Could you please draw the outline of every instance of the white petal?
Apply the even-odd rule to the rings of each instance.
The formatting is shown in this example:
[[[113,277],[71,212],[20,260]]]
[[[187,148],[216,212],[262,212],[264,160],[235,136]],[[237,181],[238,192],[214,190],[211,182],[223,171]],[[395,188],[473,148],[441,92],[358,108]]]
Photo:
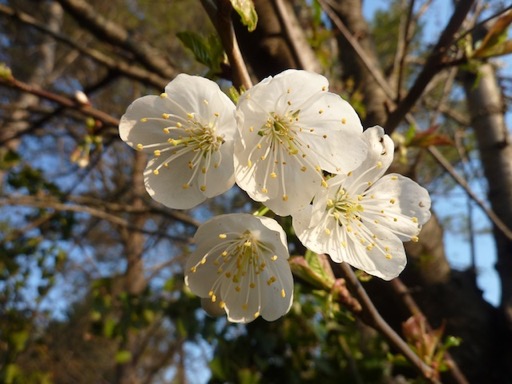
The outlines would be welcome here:
[[[339,246],[335,249],[331,249],[329,254],[334,261],[344,261],[355,267],[364,271],[369,274],[376,276],[385,280],[390,280],[398,276],[404,270],[407,261],[402,241],[396,236],[384,229],[382,230],[374,229],[373,233],[376,237],[375,241],[376,245],[369,251],[354,235],[349,233],[346,237],[347,247]]]
[[[186,189],[182,187],[190,181],[193,171],[188,166],[189,161],[191,161],[195,153],[190,152],[185,155],[179,157],[170,162],[168,167],[161,166],[166,160],[166,156],[162,155],[151,160],[148,164],[144,173],[144,179],[146,190],[152,198],[170,208],[177,209],[188,209],[192,208],[206,200],[204,193],[200,190],[200,186],[197,179],[193,179],[189,188]],[[154,169],[158,169],[158,175],[154,174]]]
[[[425,189],[409,178],[396,174],[390,174],[383,177],[374,184],[368,191],[365,197],[364,202],[365,211],[362,216],[374,225],[376,220],[378,225],[384,226],[394,233],[403,241],[407,241],[418,234],[422,225],[431,217],[430,209],[431,201],[428,193]]]
[[[362,136],[362,128],[359,118],[353,108],[339,96],[332,93],[325,92],[304,104],[300,112],[297,124],[303,128],[303,141],[307,143],[311,152],[315,154],[318,159],[318,164],[323,169],[331,173],[340,173],[352,170],[361,164],[366,157],[367,145]]]
[[[254,100],[264,111],[280,113],[284,112],[289,106],[288,101],[292,102],[291,109],[299,108],[306,100],[320,93],[328,90],[328,81],[324,76],[314,73],[301,70],[290,69],[283,72],[273,77],[269,77],[257,84],[242,96],[239,102],[239,107],[244,108],[246,100]]]
[[[200,119],[203,124],[207,124],[213,116],[214,112],[222,115],[234,114],[235,106],[229,98],[223,93],[215,82],[199,76],[192,76],[185,74],[180,74],[166,86],[165,92],[169,98],[179,105],[184,116],[188,113],[192,113],[195,117]],[[233,125],[233,131],[237,126]]]
[[[137,144],[148,145],[156,143],[165,143],[169,137],[162,130],[169,126],[170,122],[162,118],[162,113],[172,113],[171,109],[171,105],[167,103],[168,101],[157,96],[144,96],[134,101],[127,109],[126,113],[122,116],[119,127],[119,131],[121,139],[131,146],[136,148]],[[152,118],[144,122],[140,119],[146,119]]]
[[[382,176],[392,163],[394,154],[394,145],[392,139],[386,135],[382,127],[376,126],[364,131],[363,136],[368,146],[368,153],[366,158],[360,166],[351,172],[350,177],[346,180],[345,188],[355,195],[362,193],[372,184]]]

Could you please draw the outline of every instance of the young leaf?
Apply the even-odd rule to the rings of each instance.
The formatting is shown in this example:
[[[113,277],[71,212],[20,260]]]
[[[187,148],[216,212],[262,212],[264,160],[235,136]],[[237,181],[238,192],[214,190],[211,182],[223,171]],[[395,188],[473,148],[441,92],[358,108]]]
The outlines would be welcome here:
[[[233,7],[240,16],[243,24],[247,27],[249,32],[251,32],[256,28],[258,17],[252,0],[230,0]]]

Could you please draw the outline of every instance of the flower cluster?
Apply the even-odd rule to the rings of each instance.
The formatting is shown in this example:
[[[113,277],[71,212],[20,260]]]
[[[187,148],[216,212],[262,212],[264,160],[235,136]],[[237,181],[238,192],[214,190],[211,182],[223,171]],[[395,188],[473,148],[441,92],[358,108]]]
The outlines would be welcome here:
[[[379,126],[363,130],[360,120],[353,108],[339,96],[328,91],[328,80],[321,75],[299,70],[288,70],[276,76],[265,79],[241,95],[236,106],[213,82],[203,78],[181,74],[168,84],[161,96],[146,96],[134,101],[122,118],[119,129],[121,138],[132,147],[152,155],[144,173],[145,186],[151,197],[170,208],[189,209],[230,189],[235,183],[255,201],[260,202],[280,216],[291,216],[294,229],[300,241],[313,252],[329,254],[335,262],[344,262],[386,280],[396,277],[406,265],[403,241],[417,241],[421,226],[430,218],[430,199],[427,191],[412,180],[397,174],[384,175],[393,160],[394,143]],[[185,271],[185,281],[190,289],[203,299],[203,307],[212,313],[226,313],[231,322],[249,322],[260,316],[267,320],[275,320],[289,311],[293,298],[293,283],[285,233],[274,219],[246,214],[227,214],[215,217],[200,226],[194,238],[197,246],[188,259]]]

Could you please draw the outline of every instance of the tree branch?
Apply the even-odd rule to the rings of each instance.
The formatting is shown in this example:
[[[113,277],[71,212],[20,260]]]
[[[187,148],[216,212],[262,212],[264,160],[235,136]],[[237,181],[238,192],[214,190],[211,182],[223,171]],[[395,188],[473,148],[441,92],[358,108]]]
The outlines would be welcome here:
[[[101,41],[107,42],[117,47],[121,47],[133,54],[135,58],[148,69],[155,72],[161,76],[168,79],[173,79],[177,74],[176,70],[165,57],[164,57],[154,48],[144,41],[134,41],[123,27],[109,20],[100,14],[84,0],[57,0],[66,11],[74,18],[77,23],[97,37]]]

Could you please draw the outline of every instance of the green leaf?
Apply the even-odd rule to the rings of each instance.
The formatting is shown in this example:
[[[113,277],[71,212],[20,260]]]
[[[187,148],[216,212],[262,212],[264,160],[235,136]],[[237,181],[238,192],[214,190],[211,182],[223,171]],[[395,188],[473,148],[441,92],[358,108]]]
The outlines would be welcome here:
[[[221,73],[221,65],[225,60],[225,56],[222,44],[216,35],[211,35],[207,37],[204,37],[197,33],[190,31],[184,31],[176,34],[185,47],[191,50],[196,60],[210,69],[210,74],[217,74]]]
[[[247,27],[249,32],[252,32],[257,27],[258,17],[252,0],[230,0],[233,7],[240,16],[243,24]]]
[[[187,31],[183,32],[176,33],[177,38],[184,44],[184,46],[191,50],[195,57],[197,61],[205,65],[209,66],[211,62],[211,59],[209,54],[209,50],[203,38],[198,34],[194,32]]]

